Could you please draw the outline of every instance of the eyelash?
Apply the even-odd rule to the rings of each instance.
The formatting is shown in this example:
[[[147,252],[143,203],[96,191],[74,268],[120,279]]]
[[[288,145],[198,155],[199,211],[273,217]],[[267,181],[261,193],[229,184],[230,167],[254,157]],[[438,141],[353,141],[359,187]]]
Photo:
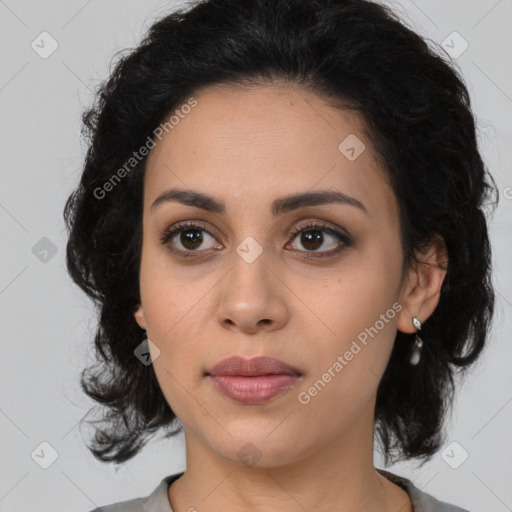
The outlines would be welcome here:
[[[340,253],[347,247],[351,246],[352,242],[351,238],[345,233],[331,227],[327,224],[313,221],[309,221],[298,225],[288,236],[293,240],[301,233],[314,230],[325,232],[339,239],[341,244],[335,249],[328,251],[323,251],[316,254],[312,251],[298,251],[308,254],[306,258],[326,258],[334,256]],[[172,238],[183,231],[204,231],[213,237],[204,224],[190,221],[181,222],[165,231],[160,239],[161,245],[166,245],[172,253],[184,258],[198,257],[196,253],[201,251],[184,251],[173,248],[169,243]]]

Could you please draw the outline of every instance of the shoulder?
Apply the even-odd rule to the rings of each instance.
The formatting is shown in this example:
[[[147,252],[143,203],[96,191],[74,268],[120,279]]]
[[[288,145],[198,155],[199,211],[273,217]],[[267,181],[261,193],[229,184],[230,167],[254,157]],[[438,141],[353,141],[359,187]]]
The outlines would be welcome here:
[[[446,502],[438,500],[433,496],[425,492],[417,490],[419,493],[417,499],[419,505],[419,509],[415,507],[414,512],[418,511],[419,512],[469,512],[468,510]]]
[[[89,512],[141,512],[143,506],[147,499],[146,497],[142,497],[114,503],[100,507],[96,508]]]
[[[411,499],[414,512],[470,512],[466,509],[464,509],[452,504],[438,500],[433,496],[417,488],[409,479],[381,469],[377,469],[378,472],[396,484],[399,485],[407,491]]]
[[[170,484],[181,476],[183,472],[175,474],[169,475],[163,478],[156,488],[147,496],[114,503],[96,508],[88,512],[173,512],[168,499],[168,488]]]

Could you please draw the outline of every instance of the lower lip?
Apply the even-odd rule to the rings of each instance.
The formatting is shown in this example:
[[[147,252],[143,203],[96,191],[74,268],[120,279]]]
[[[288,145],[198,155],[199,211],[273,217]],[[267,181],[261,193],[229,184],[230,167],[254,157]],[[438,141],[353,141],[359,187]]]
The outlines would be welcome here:
[[[299,375],[280,374],[278,375],[266,375],[249,377],[247,376],[227,376],[223,375],[213,376],[209,376],[216,388],[226,396],[240,403],[250,405],[255,405],[264,403],[288,389],[293,388],[300,377]]]

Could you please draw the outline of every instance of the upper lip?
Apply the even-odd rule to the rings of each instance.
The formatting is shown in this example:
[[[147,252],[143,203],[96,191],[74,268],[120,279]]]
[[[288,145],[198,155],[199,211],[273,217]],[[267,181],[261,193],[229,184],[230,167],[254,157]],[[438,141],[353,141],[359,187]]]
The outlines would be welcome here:
[[[249,359],[239,356],[232,356],[218,362],[206,372],[210,375],[254,376],[286,374],[295,375],[300,375],[301,373],[298,369],[282,361],[272,357],[261,356]]]

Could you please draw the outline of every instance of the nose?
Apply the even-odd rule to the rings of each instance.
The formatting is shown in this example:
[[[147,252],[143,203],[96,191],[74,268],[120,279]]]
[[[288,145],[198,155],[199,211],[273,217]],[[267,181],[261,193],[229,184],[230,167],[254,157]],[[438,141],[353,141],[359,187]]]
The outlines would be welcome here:
[[[217,314],[217,319],[220,325],[229,330],[236,330],[249,334],[254,334],[260,331],[271,331],[282,328],[288,320],[289,313],[286,298],[291,293],[278,274],[278,270],[263,253],[255,261],[249,262],[236,254],[233,266],[219,288],[219,298]]]

